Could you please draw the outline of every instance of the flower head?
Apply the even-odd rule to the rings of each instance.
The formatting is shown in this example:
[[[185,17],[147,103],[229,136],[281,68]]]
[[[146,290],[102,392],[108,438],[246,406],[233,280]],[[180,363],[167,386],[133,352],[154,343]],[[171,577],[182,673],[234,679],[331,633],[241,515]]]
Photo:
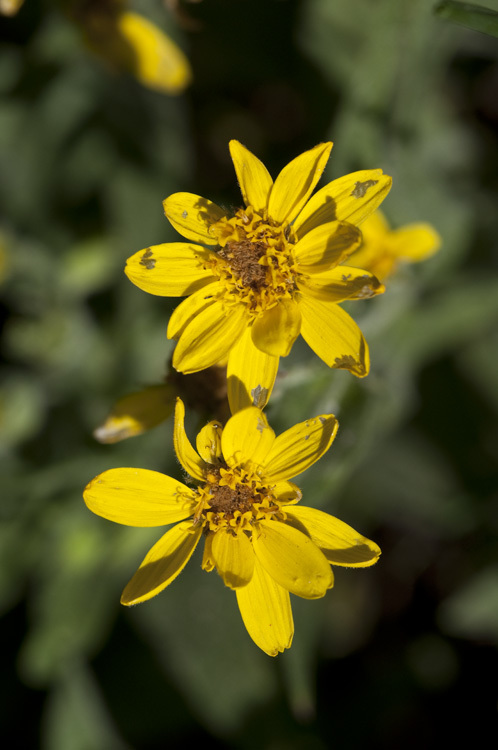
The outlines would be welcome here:
[[[126,273],[132,282],[149,293],[166,296],[190,295],[176,308],[169,322],[168,337],[178,340],[173,359],[174,368],[186,373],[203,369],[228,356],[229,396],[232,412],[254,403],[253,391],[271,393],[280,357],[288,355],[299,333],[328,366],[345,369],[362,378],[369,370],[368,347],[358,326],[337,303],[370,297],[383,291],[383,287],[371,273],[341,265],[359,245],[362,236],[356,226],[380,204],[390,188],[391,178],[376,170],[357,172],[331,182],[310,198],[327,162],[333,144],[323,143],[292,160],[273,182],[265,166],[238,141],[230,141],[230,150],[245,205],[231,214],[205,198],[189,193],[175,193],[164,201],[165,214],[175,228],[193,243],[171,243],[148,247],[128,259]]]
[[[352,266],[368,270],[379,279],[383,280],[395,272],[400,262],[420,262],[432,256],[439,248],[441,244],[441,238],[432,226],[426,223],[419,223],[407,225],[393,231],[381,211],[377,211],[365,220],[362,226],[363,242],[359,249],[354,252],[348,262]]]
[[[205,541],[202,567],[209,572],[216,568],[227,587],[235,590],[238,604],[245,626],[257,645],[272,656],[289,647],[294,633],[289,592],[308,599],[323,597],[334,581],[331,565],[363,567],[373,564],[381,554],[378,546],[341,521],[319,510],[296,505],[302,496],[298,487],[289,480],[313,464],[329,449],[337,431],[337,421],[333,415],[322,415],[299,424],[276,437],[260,408],[249,407],[232,416],[223,429],[219,422],[210,422],[198,433],[195,451],[184,430],[184,402],[177,400],[174,439],[178,459],[195,484],[190,486],[155,471],[126,468],[106,471],[89,483],[84,492],[85,503],[94,513],[116,522],[133,526],[158,526],[175,523],[151,549],[123,592],[121,602],[128,606],[145,601],[159,593],[177,577],[192,555],[202,536]]]

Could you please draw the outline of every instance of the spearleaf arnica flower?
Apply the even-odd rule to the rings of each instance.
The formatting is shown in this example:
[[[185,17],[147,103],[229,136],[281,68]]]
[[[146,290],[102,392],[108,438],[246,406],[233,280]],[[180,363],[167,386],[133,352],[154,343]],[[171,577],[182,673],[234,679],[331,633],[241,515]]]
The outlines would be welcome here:
[[[273,182],[264,165],[240,143],[232,139],[230,149],[245,205],[231,214],[205,198],[189,193],[175,193],[164,201],[165,214],[175,228],[192,243],[168,243],[143,249],[128,260],[125,272],[133,283],[149,293],[165,296],[188,296],[171,315],[167,336],[178,340],[172,366],[185,373],[201,370],[228,357],[229,395],[232,411],[257,402],[254,395],[271,394],[280,356],[287,356],[299,333],[328,366],[345,369],[362,378],[369,372],[368,347],[358,326],[337,303],[370,297],[385,290],[370,272],[341,265],[359,245],[362,236],[357,227],[379,204],[390,189],[391,179],[378,169],[357,172],[335,180],[310,197],[327,163],[332,143],[321,144],[292,160]]]
[[[202,536],[205,541],[202,567],[208,571],[217,569],[225,584],[236,592],[238,605],[245,625],[254,642],[269,655],[274,655],[292,645],[293,623],[289,592],[308,599],[323,597],[334,581],[331,565],[363,567],[374,564],[381,553],[378,546],[341,521],[321,511],[296,505],[302,496],[298,487],[288,480],[309,467],[329,449],[337,431],[337,421],[333,415],[322,415],[299,424],[276,437],[260,408],[249,407],[232,416],[223,428],[219,422],[210,422],[198,433],[196,452],[184,431],[184,403],[178,399],[175,416],[174,440],[177,457],[196,485],[192,487],[155,471],[127,468],[109,470],[98,476],[85,488],[84,497],[87,506],[98,515],[119,523],[134,526],[158,526],[176,523],[151,549],[123,592],[121,602],[128,606],[145,601],[159,593],[177,577],[192,555]]]

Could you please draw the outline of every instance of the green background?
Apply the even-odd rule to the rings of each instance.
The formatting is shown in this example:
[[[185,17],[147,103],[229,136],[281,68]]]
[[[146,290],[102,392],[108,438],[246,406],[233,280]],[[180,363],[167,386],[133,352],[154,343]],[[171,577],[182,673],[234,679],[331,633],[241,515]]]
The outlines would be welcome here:
[[[156,0],[131,3],[176,39],[191,60],[195,81],[181,97],[172,98],[144,89],[134,78],[112,72],[84,48],[80,32],[54,3],[28,0],[15,18],[0,19],[0,234],[5,266],[0,291],[2,317],[0,406],[2,497],[0,505],[1,727],[6,747],[51,750],[158,750],[197,741],[204,746],[285,750],[362,747],[395,749],[445,746],[496,728],[498,613],[498,426],[497,121],[498,41],[435,14],[432,0],[207,0],[179,3],[180,16]],[[267,415],[277,432],[318,413],[334,412],[340,420],[340,433],[328,454],[299,480],[305,503],[329,511],[379,543],[384,553],[375,568],[362,570],[336,569],[336,587],[321,601],[292,600],[296,626],[293,648],[274,660],[258,650],[244,630],[233,595],[215,573],[203,573],[198,555],[175,582],[157,598],[130,611],[119,607],[119,593],[161,531],[120,527],[90,514],[80,497],[87,482],[100,472],[119,465],[150,468],[181,476],[172,448],[171,420],[143,436],[111,446],[98,445],[91,436],[117,397],[162,379],[172,349],[164,331],[175,301],[145,295],[128,281],[122,271],[126,258],[143,247],[178,239],[162,213],[161,200],[174,191],[192,191],[232,208],[241,202],[228,151],[229,138],[237,138],[261,158],[274,176],[294,156],[324,140],[335,141],[326,180],[359,169],[382,167],[395,181],[383,208],[393,225],[430,221],[443,237],[442,251],[424,264],[401,268],[382,297],[349,306],[371,345],[372,369],[367,380],[329,369],[300,342],[284,362]],[[200,421],[190,414],[192,438]]]

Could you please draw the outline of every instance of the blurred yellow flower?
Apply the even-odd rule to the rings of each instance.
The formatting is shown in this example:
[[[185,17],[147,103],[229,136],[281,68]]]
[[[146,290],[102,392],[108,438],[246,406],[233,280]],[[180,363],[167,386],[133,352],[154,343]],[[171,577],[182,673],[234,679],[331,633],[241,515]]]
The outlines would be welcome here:
[[[122,593],[121,603],[128,606],[148,600],[159,593],[175,579],[189,560],[203,535],[205,542],[202,567],[207,571],[217,570],[227,587],[235,590],[242,618],[250,636],[263,651],[273,656],[291,646],[294,631],[289,592],[306,599],[322,598],[335,581],[330,565],[365,567],[376,562],[380,554],[378,546],[341,521],[319,510],[296,506],[301,497],[298,487],[289,481],[316,462],[329,448],[337,432],[337,421],[333,415],[319,416],[296,425],[276,438],[260,408],[249,407],[232,416],[223,428],[219,422],[210,422],[198,433],[195,451],[184,430],[184,403],[178,398],[175,415],[174,442],[178,460],[194,482],[194,488],[155,471],[127,468],[109,470],[96,477],[85,489],[84,498],[88,508],[98,515],[121,524],[146,527],[174,524],[151,549]]]
[[[179,394],[189,406],[205,419],[209,415],[224,420],[229,416],[228,411],[226,379],[226,367],[216,366],[187,376],[174,371],[171,367],[164,383],[152,385],[124,396],[115,403],[105,421],[94,430],[93,435],[101,443],[113,443],[139,435],[155,427],[167,419],[173,413],[176,398]],[[1,244],[0,246],[0,282],[1,280]]]
[[[108,0],[75,10],[73,16],[83,30],[86,43],[92,51],[114,68],[127,72],[133,75],[146,87],[168,94],[179,94],[188,86],[192,78],[191,68],[185,55],[175,43],[155,25],[139,14],[123,9],[123,0]]]
[[[378,279],[383,280],[395,272],[400,262],[417,262],[425,260],[437,252],[441,244],[441,237],[430,224],[424,223],[411,224],[392,231],[382,212],[378,211],[365,220],[362,226],[363,241],[361,247],[347,260],[350,266],[366,269],[375,275]]]
[[[24,2],[24,0],[0,0],[0,14],[8,16],[12,16],[17,13]]]
[[[358,246],[362,238],[357,226],[384,200],[392,181],[380,169],[357,172],[335,180],[310,197],[326,165],[333,144],[323,143],[291,160],[274,182],[263,164],[237,140],[230,141],[230,150],[245,205],[232,215],[209,200],[190,193],[175,193],[164,201],[165,214],[175,228],[188,239],[202,244],[170,243],[145,248],[128,259],[126,273],[132,282],[148,293],[165,296],[191,295],[176,308],[169,322],[168,337],[178,339],[172,365],[183,373],[199,371],[228,356],[228,389],[232,412],[254,403],[254,393],[271,393],[280,356],[287,356],[300,332],[314,352],[331,367],[346,369],[361,378],[369,373],[369,349],[358,326],[337,303],[347,300],[364,299],[385,290],[371,273],[340,265]]]

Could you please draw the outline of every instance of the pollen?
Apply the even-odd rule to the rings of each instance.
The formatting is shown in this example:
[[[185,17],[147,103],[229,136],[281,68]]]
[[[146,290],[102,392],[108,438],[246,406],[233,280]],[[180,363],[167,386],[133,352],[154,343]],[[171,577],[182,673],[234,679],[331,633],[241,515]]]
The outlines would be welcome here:
[[[236,301],[244,303],[251,318],[255,318],[275,305],[281,297],[291,298],[296,288],[297,269],[293,254],[293,238],[290,231],[285,232],[282,226],[248,206],[246,209],[239,209],[231,219],[223,218],[211,227],[211,231],[220,243],[211,263],[213,272],[224,282],[225,290],[224,298],[228,306]]]

